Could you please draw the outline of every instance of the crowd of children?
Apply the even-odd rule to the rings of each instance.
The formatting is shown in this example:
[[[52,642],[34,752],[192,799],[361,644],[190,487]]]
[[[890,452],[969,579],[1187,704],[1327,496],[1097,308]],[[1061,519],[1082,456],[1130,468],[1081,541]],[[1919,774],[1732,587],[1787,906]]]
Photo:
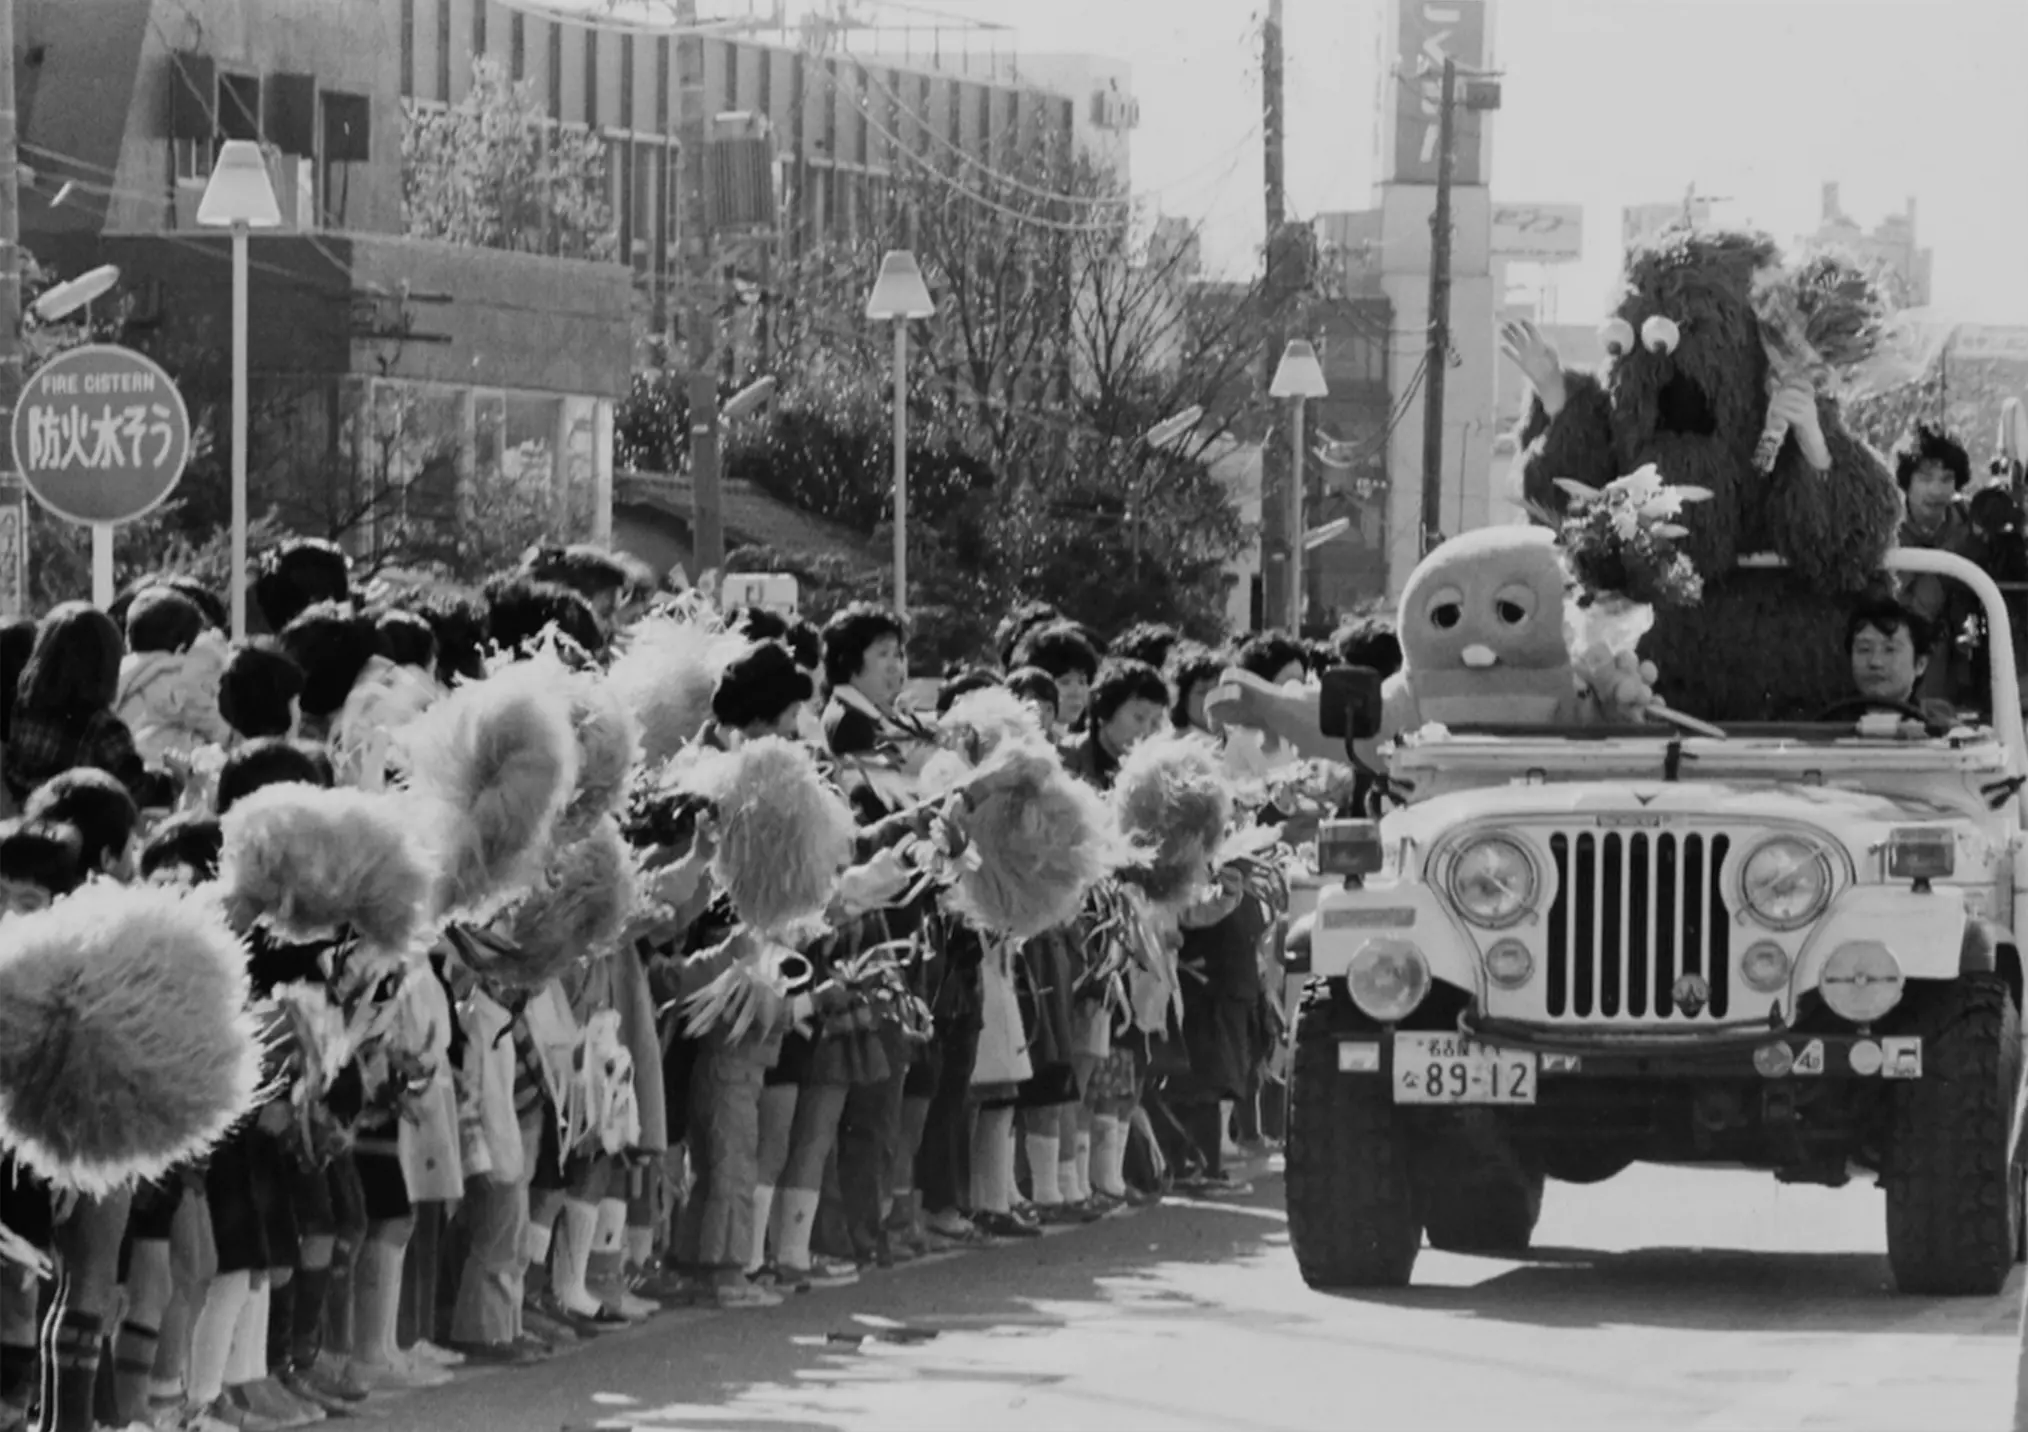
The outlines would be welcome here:
[[[1110,644],[1040,605],[1010,615],[995,650],[914,705],[900,618],[853,605],[822,626],[756,608],[719,614],[594,548],[542,548],[479,591],[381,582],[361,591],[338,549],[302,541],[269,556],[252,603],[271,635],[232,643],[218,595],[181,576],[139,582],[106,612],[79,602],[0,628],[0,722],[7,821],[1,829],[0,1106],[5,1192],[0,1427],[284,1428],[346,1415],[375,1394],[443,1384],[459,1364],[528,1364],[677,1304],[752,1309],[936,1251],[991,1245],[1157,1201],[1170,1189],[1241,1190],[1224,1161],[1274,1132],[1281,987],[1273,952],[1307,805],[1291,756],[1206,721],[1205,698],[1229,664],[1281,683],[1332,660],[1390,669],[1400,658],[1384,625],[1349,629],[1329,653],[1271,634],[1219,653],[1140,626]],[[238,985],[196,977],[169,999],[109,1000],[101,987],[224,962]],[[89,1059],[100,1106],[86,1122],[54,1087]]]

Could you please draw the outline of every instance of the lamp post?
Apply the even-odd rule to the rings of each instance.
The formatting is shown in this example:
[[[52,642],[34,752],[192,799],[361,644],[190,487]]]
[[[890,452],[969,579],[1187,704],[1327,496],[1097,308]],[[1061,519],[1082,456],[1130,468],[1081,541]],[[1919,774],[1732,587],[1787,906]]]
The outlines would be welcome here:
[[[281,214],[260,145],[250,140],[228,140],[222,145],[196,215],[199,226],[230,229],[232,244],[231,561],[230,584],[232,634],[236,641],[246,636],[248,497],[247,489],[249,233],[253,228],[280,228]]]
[[[1304,472],[1305,440],[1305,401],[1327,396],[1328,390],[1320,363],[1311,342],[1299,339],[1290,341],[1282,355],[1269,389],[1271,397],[1290,399],[1290,428],[1291,450],[1290,485],[1284,512],[1287,551],[1286,606],[1291,633],[1300,638],[1304,614],[1305,484]]]
[[[868,318],[890,320],[893,324],[893,445],[894,449],[893,604],[897,615],[907,615],[907,552],[906,395],[907,321],[934,316],[935,307],[913,253],[900,249],[884,255],[880,273],[866,305]]]
[[[1192,405],[1157,422],[1141,435],[1141,442],[1151,451],[1159,453],[1179,442],[1201,422],[1204,413],[1201,405]],[[1141,557],[1144,498],[1137,465],[1130,495],[1130,510],[1132,578],[1138,584]]]

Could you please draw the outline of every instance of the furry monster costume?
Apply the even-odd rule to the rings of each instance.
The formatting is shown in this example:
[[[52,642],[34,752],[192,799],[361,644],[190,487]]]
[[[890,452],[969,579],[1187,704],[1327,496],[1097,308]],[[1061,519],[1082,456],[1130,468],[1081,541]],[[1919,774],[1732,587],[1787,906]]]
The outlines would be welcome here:
[[[1710,720],[1804,719],[1851,693],[1842,638],[1846,607],[1877,574],[1899,521],[1898,492],[1880,457],[1846,429],[1834,399],[1816,398],[1817,419],[1831,460],[1828,472],[1815,470],[1794,438],[1782,444],[1771,474],[1755,470],[1755,448],[1766,426],[1768,361],[1750,298],[1755,277],[1781,261],[1772,241],[1758,234],[1673,230],[1630,253],[1601,372],[1564,370],[1564,404],[1553,417],[1535,397],[1521,431],[1523,490],[1532,501],[1560,513],[1566,504],[1559,477],[1600,488],[1621,474],[1653,462],[1667,483],[1705,487],[1714,497],[1685,510],[1685,549],[1704,580],[1704,599],[1692,608],[1659,611],[1641,652],[1659,665],[1658,695],[1681,711]],[[1781,555],[1788,570],[1741,569],[1738,558],[1767,551]]]

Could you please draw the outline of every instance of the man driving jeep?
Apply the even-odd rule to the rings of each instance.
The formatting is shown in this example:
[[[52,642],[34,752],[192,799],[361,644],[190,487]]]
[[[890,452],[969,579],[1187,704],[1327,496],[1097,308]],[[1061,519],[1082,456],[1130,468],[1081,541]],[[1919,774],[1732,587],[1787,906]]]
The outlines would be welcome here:
[[[1946,730],[1958,723],[1958,715],[1948,702],[1935,698],[1918,699],[1915,694],[1927,666],[1934,639],[1933,626],[1922,614],[1892,596],[1868,598],[1855,606],[1847,621],[1846,646],[1857,698],[1835,708],[1842,712],[1900,711],[1912,715],[1918,712],[1927,727]]]

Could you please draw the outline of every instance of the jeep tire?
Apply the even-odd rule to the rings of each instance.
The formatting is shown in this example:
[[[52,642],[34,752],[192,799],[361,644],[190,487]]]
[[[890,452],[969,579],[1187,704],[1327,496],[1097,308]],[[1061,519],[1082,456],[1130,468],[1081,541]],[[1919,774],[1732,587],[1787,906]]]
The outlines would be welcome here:
[[[1352,1075],[1339,1072],[1337,1050],[1340,1031],[1329,986],[1319,981],[1306,993],[1297,1023],[1295,1056],[1290,1086],[1285,1195],[1292,1246],[1302,1278],[1312,1288],[1405,1287],[1409,1282],[1423,1237],[1416,1204],[1408,1134],[1392,1100],[1390,1082],[1376,1074]]]
[[[1527,1250],[1542,1208],[1544,1173],[1506,1163],[1475,1171],[1457,1170],[1457,1177],[1431,1178],[1423,1181],[1421,1209],[1431,1248],[1441,1251],[1474,1254],[1516,1253]]]
[[[1994,974],[1972,974],[1934,992],[1918,1026],[1923,1038],[1921,1077],[1892,1091],[1892,1135],[1885,1178],[1888,1255],[1898,1292],[1911,1295],[1988,1297],[2001,1289],[2011,1271],[2021,1239],[2021,1207],[2010,1145],[2022,1063],[2020,1016],[2005,982]]]

